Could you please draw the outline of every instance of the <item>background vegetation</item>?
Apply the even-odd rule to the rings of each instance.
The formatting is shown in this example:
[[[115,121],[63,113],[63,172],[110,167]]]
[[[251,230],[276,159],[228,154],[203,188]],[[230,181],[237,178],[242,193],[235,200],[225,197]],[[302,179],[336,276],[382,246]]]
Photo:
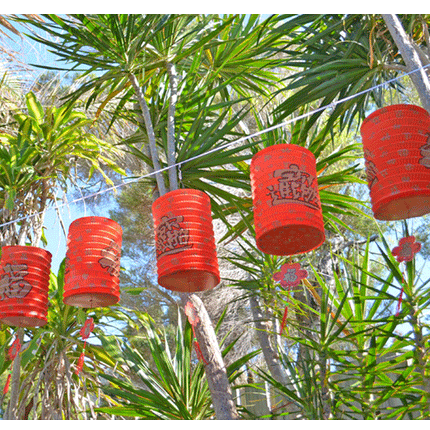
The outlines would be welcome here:
[[[25,345],[15,361],[11,387],[0,405],[4,419],[424,419],[430,418],[428,303],[430,299],[429,276],[425,267],[428,254],[428,218],[387,223],[374,220],[369,202],[359,128],[365,116],[379,107],[397,103],[426,104],[425,72],[420,83],[408,75],[415,67],[390,31],[391,16],[379,15],[74,15],[1,15],[0,152],[0,246],[15,244],[55,247],[44,235],[45,213],[53,211],[63,197],[86,196],[85,205],[95,216],[107,211],[124,229],[120,304],[95,310],[75,309],[62,303],[64,264],[51,277],[48,324],[42,328],[20,330],[0,324],[0,387],[4,386],[12,364],[6,352],[17,334]],[[261,148],[280,143],[303,145],[315,154],[326,237],[325,243],[312,253],[286,258],[265,255],[255,247],[249,168],[249,161]],[[206,192],[211,199],[222,281],[213,291],[188,295],[174,293],[157,286],[151,206],[157,196],[178,188],[194,188]],[[420,67],[430,65],[429,15],[398,15],[400,25]],[[8,45],[8,37],[44,46],[59,58],[56,66],[39,65],[38,79],[28,80],[31,70]],[[285,262],[299,262],[310,275],[288,295],[272,277]],[[409,263],[398,263],[391,251],[401,237],[414,234],[423,245],[421,254]],[[83,342],[78,332],[88,317],[94,318],[96,328],[87,345],[85,365],[79,376],[75,372]],[[201,323],[192,328],[183,312],[188,301],[195,306]],[[290,306],[285,330],[279,332],[286,305]],[[91,194],[116,184],[118,193]],[[403,301],[397,313],[401,288]]]

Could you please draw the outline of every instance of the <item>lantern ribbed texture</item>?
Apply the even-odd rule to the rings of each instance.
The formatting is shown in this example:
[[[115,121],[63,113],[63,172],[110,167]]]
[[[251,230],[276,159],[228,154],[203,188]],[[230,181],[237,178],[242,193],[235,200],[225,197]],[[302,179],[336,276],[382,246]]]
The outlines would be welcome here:
[[[157,199],[152,206],[152,211],[154,220],[158,276],[158,283],[163,287],[170,290],[189,293],[213,289],[220,281],[219,269],[212,220],[210,199],[205,193],[198,190],[186,189],[170,191]]]
[[[325,239],[323,219],[318,189],[315,157],[311,151],[298,145],[286,144],[279,144],[261,150],[251,159],[250,170],[256,240],[257,247],[265,253],[273,255],[291,255],[304,253],[313,250],[322,244]]]
[[[52,256],[49,251],[36,247],[26,246],[6,246],[2,248],[2,254],[0,262],[0,321],[10,326],[27,327],[36,327],[45,325],[47,321],[48,295],[51,263]]]
[[[361,131],[367,178],[374,217],[380,220],[398,220],[421,216],[430,212],[430,115],[425,109],[414,105],[397,104],[377,110],[365,119],[361,127]]]
[[[64,303],[68,305],[87,308],[104,307],[116,304],[120,298],[119,278],[120,266],[120,257],[122,241],[122,229],[120,225],[111,219],[103,217],[92,216],[79,218],[70,224],[68,235],[67,244],[64,291],[63,298]]]

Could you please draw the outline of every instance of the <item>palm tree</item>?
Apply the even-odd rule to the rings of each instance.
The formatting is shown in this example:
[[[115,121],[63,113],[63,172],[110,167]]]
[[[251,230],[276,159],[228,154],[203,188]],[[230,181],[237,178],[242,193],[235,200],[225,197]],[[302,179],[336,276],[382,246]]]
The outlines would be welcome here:
[[[338,120],[342,128],[351,127],[355,119],[364,117],[367,109],[374,103],[379,107],[382,102],[383,88],[387,86],[402,94],[402,84],[398,81],[393,81],[388,85],[383,85],[386,81],[429,65],[428,15],[403,15],[399,17],[384,15],[298,15],[291,17],[284,23],[285,15],[277,17],[280,23],[276,31],[284,32],[293,30],[293,36],[281,50],[285,55],[285,66],[293,67],[294,71],[285,80],[286,84],[281,91],[295,89],[294,95],[286,98],[276,111],[283,119],[301,107],[318,104],[321,108],[309,118],[309,128],[325,112],[329,112],[328,123],[332,125]],[[408,55],[400,45],[401,41],[390,37],[393,26],[387,27],[385,20],[395,21],[396,31],[402,33],[402,41],[406,38],[402,25],[409,30],[408,39],[411,51]],[[428,107],[428,86],[425,82],[426,78],[422,76],[422,86],[416,88],[424,107]],[[342,99],[346,101],[333,106],[332,103]],[[373,91],[368,91],[375,85],[382,85]],[[413,82],[418,73],[412,73],[411,78]],[[421,76],[424,71],[417,71]]]
[[[46,211],[56,198],[56,193],[59,189],[66,191],[73,173],[73,168],[81,161],[88,162],[90,166],[90,174],[96,171],[103,175],[106,181],[111,181],[104,171],[107,165],[119,173],[124,173],[115,163],[114,159],[118,152],[112,145],[96,137],[88,130],[93,123],[83,113],[73,109],[73,106],[65,106],[58,108],[54,106],[44,108],[32,92],[25,95],[26,111],[16,109],[13,113],[14,124],[9,127],[8,133],[2,133],[0,140],[0,156],[1,160],[0,179],[1,222],[1,246],[30,244],[38,247],[43,237],[43,222]],[[14,361],[14,369],[11,387],[11,399],[8,411],[11,418],[16,418],[20,375],[20,356]],[[18,329],[18,335],[22,344],[24,334],[22,329]]]
[[[157,194],[161,195],[178,187],[178,172],[174,165],[195,155],[202,155],[198,162],[191,162],[182,168],[182,183],[208,192],[217,208],[217,199],[236,201],[236,197],[202,179],[210,180],[223,184],[236,178],[234,186],[243,187],[247,176],[245,171],[226,172],[222,166],[239,162],[251,156],[236,156],[237,149],[209,153],[233,136],[233,129],[243,116],[243,112],[235,113],[223,124],[233,107],[248,99],[251,90],[261,95],[268,95],[268,86],[276,84],[275,74],[271,69],[279,62],[272,58],[272,50],[282,35],[270,33],[270,20],[259,24],[258,17],[251,17],[245,25],[245,16],[151,15],[76,15],[66,18],[51,15],[44,17],[45,23],[31,22],[36,26],[60,37],[64,43],[55,44],[36,36],[32,37],[51,47],[64,61],[88,67],[86,74],[98,71],[98,76],[86,83],[68,99],[73,100],[90,91],[89,103],[93,102],[107,91],[108,95],[102,100],[101,109],[115,96],[121,95],[115,113],[119,113],[130,101],[137,101],[139,106],[138,121],[142,124],[139,131],[143,132],[145,144],[142,150],[132,149],[156,171],[155,175]],[[213,359],[205,366],[218,419],[237,417],[214,331],[203,305],[196,295],[183,298],[184,304],[190,299],[199,311],[200,324],[197,335],[203,354]],[[168,178],[160,171],[162,167],[169,171]],[[221,166],[213,171],[212,166]],[[220,110],[220,117],[214,120]]]
[[[2,204],[1,218],[2,224],[2,245],[25,244],[28,238],[34,246],[38,246],[43,234],[43,219],[48,205],[54,201],[57,189],[67,190],[69,180],[78,161],[90,163],[90,175],[97,171],[102,175],[108,183],[112,183],[103,170],[106,166],[120,173],[126,173],[117,167],[113,160],[120,152],[110,144],[95,137],[90,129],[92,121],[69,105],[58,108],[52,106],[45,109],[32,92],[25,96],[27,112],[16,110],[13,116],[18,129],[2,134],[0,152],[1,162],[0,185],[0,193]],[[20,222],[19,229],[16,221],[18,218]]]
[[[215,215],[227,221],[228,215],[242,210],[245,215],[232,232],[232,236],[243,233],[252,222],[248,160],[258,149],[259,139],[263,146],[271,145],[269,132],[246,143],[239,142],[231,149],[222,146],[241,136],[236,127],[253,106],[254,97],[270,98],[274,92],[294,91],[273,112],[271,125],[278,124],[290,115],[311,113],[308,118],[291,127],[291,142],[307,146],[316,155],[319,169],[334,165],[348,155],[341,151],[330,155],[330,134],[336,126],[341,131],[355,125],[357,117],[363,117],[371,102],[379,103],[381,92],[368,90],[405,70],[398,62],[398,53],[379,17],[363,15],[283,16],[271,17],[259,24],[257,17],[234,16],[146,15],[75,15],[62,18],[50,14],[44,23],[32,22],[34,26],[47,31],[61,40],[61,45],[36,36],[32,37],[49,46],[68,64],[84,66],[84,75],[97,74],[69,97],[69,102],[89,93],[87,106],[98,101],[100,111],[115,100],[114,115],[133,118],[138,128],[136,134],[127,140],[131,152],[145,161],[156,172],[154,184],[158,196],[181,185],[201,189],[211,196]],[[214,357],[206,371],[218,419],[237,417],[213,330],[197,295],[183,299],[191,299],[200,313],[201,325],[196,333],[204,355]],[[326,225],[336,231],[336,224],[348,226],[338,215],[358,213],[355,200],[328,189],[320,189]],[[355,166],[349,166],[343,173],[320,175],[319,183],[332,186],[357,181]],[[278,85],[276,68],[295,68],[285,79],[286,85]],[[249,196],[241,199],[233,192],[224,190],[225,185],[245,191]],[[425,27],[418,36],[426,40]],[[223,399],[217,396],[219,390],[227,394]],[[312,112],[317,102],[321,108]],[[398,84],[392,83],[393,88],[400,89]],[[175,167],[182,162],[180,171]]]

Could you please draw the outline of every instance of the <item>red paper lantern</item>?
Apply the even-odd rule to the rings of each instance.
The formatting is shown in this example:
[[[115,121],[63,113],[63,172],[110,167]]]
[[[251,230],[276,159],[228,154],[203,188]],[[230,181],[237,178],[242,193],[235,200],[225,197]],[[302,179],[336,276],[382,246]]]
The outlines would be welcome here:
[[[160,197],[153,203],[152,210],[154,220],[158,276],[158,283],[163,287],[170,290],[181,292],[197,292],[214,288],[220,282],[220,278],[212,220],[210,199],[204,192],[188,189],[180,189],[168,193]]]
[[[22,327],[33,327],[42,326],[47,323],[48,293],[49,289],[50,270],[52,256],[49,251],[37,247],[25,246],[6,246],[2,248],[2,254],[0,262],[0,320],[7,325]]]
[[[383,108],[374,112],[365,119],[361,127],[361,132],[364,152],[367,177],[374,217],[381,220],[400,220],[424,215],[430,212],[430,115],[426,110],[418,106],[399,104]]]
[[[78,219],[71,223],[68,234],[66,258],[65,280],[63,300],[65,304],[79,307],[90,308],[110,306],[116,304],[120,298],[119,280],[120,262],[120,255],[122,240],[122,229],[119,224],[109,218],[91,216]]]
[[[256,240],[257,247],[265,253],[273,255],[292,255],[308,252],[320,246],[325,241],[324,226],[318,190],[315,156],[307,149],[300,146],[289,144],[279,144],[261,150],[251,159],[250,170]]]

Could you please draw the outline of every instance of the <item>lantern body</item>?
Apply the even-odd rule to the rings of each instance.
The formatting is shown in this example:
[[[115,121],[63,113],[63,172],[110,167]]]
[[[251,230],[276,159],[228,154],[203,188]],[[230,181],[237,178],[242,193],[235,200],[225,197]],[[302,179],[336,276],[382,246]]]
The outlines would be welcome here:
[[[0,321],[8,325],[22,327],[33,327],[42,326],[47,323],[48,295],[52,254],[48,251],[37,247],[25,246],[6,246],[2,248],[2,254],[0,262]]]
[[[313,250],[322,244],[325,239],[323,220],[317,182],[315,155],[307,149],[300,146],[289,144],[279,144],[261,150],[251,159],[250,171],[256,240],[257,247],[265,253],[273,255],[291,255],[304,253]]]
[[[163,287],[170,290],[181,292],[197,292],[214,288],[220,281],[219,269],[212,220],[210,199],[204,192],[188,189],[182,189],[169,192],[159,198],[153,203],[152,210],[154,220],[158,278],[158,283]]]
[[[365,119],[361,127],[361,131],[367,178],[374,217],[380,220],[398,220],[421,216],[430,212],[430,116],[426,110],[418,106],[399,104],[380,109],[374,112]]]
[[[120,298],[119,278],[120,266],[120,256],[122,241],[122,228],[113,220],[103,217],[90,216],[77,219],[71,224],[68,232],[63,302],[68,305],[87,308],[104,307],[116,304]]]

